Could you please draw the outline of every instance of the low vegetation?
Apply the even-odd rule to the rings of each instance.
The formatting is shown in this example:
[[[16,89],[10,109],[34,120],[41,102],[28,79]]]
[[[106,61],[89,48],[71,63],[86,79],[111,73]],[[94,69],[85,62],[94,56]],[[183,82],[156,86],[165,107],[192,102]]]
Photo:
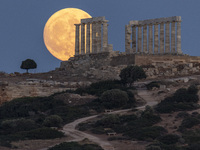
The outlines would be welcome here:
[[[10,146],[11,148],[10,142],[18,140],[37,139],[50,139],[63,137],[64,135],[63,133],[49,127],[60,127],[64,124],[72,121],[78,118],[84,117],[89,115],[88,107],[86,106],[76,107],[78,106],[71,107],[66,104],[60,100],[55,100],[53,96],[49,97],[38,97],[30,98],[31,97],[24,98],[19,98],[3,104],[0,108],[0,144],[6,146]]]
[[[91,133],[92,132],[96,134],[105,134],[109,132],[114,132],[118,133],[123,134],[125,138],[127,138],[137,140],[145,140],[152,139],[152,140],[166,133],[166,131],[163,127],[157,126],[153,126],[157,123],[161,121],[161,119],[158,115],[154,113],[153,109],[149,107],[146,107],[145,111],[144,111],[138,116],[134,114],[130,115],[125,115],[121,116],[117,115],[107,115],[103,117],[103,118],[92,124],[80,124],[80,130],[84,130],[91,129]]]
[[[82,145],[76,142],[68,142],[70,143],[65,142],[63,143],[62,143],[53,147],[48,149],[49,150],[103,150],[100,146],[93,144],[86,144]]]
[[[182,88],[176,91],[173,96],[169,97],[166,98],[157,105],[155,109],[160,113],[169,113],[177,111],[193,110],[199,108],[200,108],[198,104],[196,103],[200,100],[199,99],[197,94],[198,90],[196,86],[193,85],[188,88],[189,89]]]
[[[117,109],[132,108],[136,106],[136,102],[132,85],[136,80],[145,78],[146,76],[142,69],[137,66],[128,66],[127,68],[123,69],[120,75],[121,80],[110,80],[94,83],[85,88],[79,88],[75,91],[70,91],[70,93],[77,93],[81,95],[89,94],[97,96],[97,98],[87,104],[76,106],[70,106],[63,101],[54,98],[55,95],[47,97],[35,97],[19,98],[3,104],[0,108],[0,145],[10,147],[12,147],[11,142],[14,141],[32,139],[49,139],[60,138],[65,135],[57,130],[65,124],[79,118],[91,115],[91,112],[102,112],[106,109]],[[196,112],[191,114],[186,112],[200,108],[198,104],[199,99],[197,94],[198,90],[196,86],[193,85],[188,88],[182,88],[178,90],[171,96],[166,98],[162,101],[154,108],[147,106],[144,111],[131,112],[131,114],[123,115],[103,115],[97,121],[79,124],[79,130],[91,132],[95,134],[101,134],[116,133],[121,135],[119,136],[111,137],[107,140],[139,140],[152,142],[145,150],[197,150],[200,145],[200,132],[199,128],[200,122],[200,114]],[[174,134],[169,134],[167,130],[162,126],[157,125],[162,121],[160,114],[176,112],[180,111],[176,117],[182,121],[180,127],[177,126],[177,131],[180,135]],[[90,144],[81,144],[74,142],[65,143],[65,142],[48,149],[51,150],[73,149],[80,150],[102,150],[102,148],[96,145]],[[155,87],[159,89],[161,82],[159,81],[148,83],[147,87],[148,91]],[[189,144],[184,147],[183,144]]]

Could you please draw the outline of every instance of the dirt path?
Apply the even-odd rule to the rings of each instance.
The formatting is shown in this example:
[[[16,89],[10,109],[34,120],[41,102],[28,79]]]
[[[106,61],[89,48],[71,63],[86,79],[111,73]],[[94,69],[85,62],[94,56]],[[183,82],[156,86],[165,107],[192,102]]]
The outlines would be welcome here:
[[[73,122],[68,124],[63,127],[63,131],[66,135],[70,135],[70,136],[75,139],[71,141],[80,141],[86,138],[93,142],[98,144],[99,145],[105,150],[114,150],[113,146],[107,141],[105,141],[94,136],[80,131],[74,128],[78,125],[78,124],[86,121],[97,117],[97,115],[92,116],[79,119]]]
[[[115,150],[113,144],[112,146],[110,142],[109,144],[109,141],[104,140],[97,137],[80,131],[76,129],[76,126],[81,123],[88,121],[88,120],[96,118],[99,115],[94,115],[92,116],[83,118],[75,120],[74,122],[67,124],[64,126],[62,132],[63,132],[67,135],[73,138],[74,139],[66,142],[75,141],[80,141],[86,138],[95,143],[99,145],[105,150]],[[147,102],[144,106],[138,107],[137,108],[137,109],[144,110],[147,105],[152,106],[156,105],[157,103],[157,101],[155,101],[155,97],[154,96],[153,97],[151,92],[145,89],[139,88],[138,91],[138,96],[139,96]],[[126,110],[122,110],[114,111],[106,114],[113,114],[124,113],[129,111],[132,109],[127,109]],[[40,150],[47,150],[47,148],[43,149]]]
[[[144,110],[147,105],[151,106],[151,107],[156,105],[157,103],[158,105],[158,102],[155,97],[156,96],[153,96],[151,92],[144,88],[139,89],[137,90],[138,96],[139,96],[147,102],[144,106],[137,107],[137,109]]]
[[[76,129],[76,126],[79,124],[89,120],[97,117],[99,115],[94,115],[92,116],[83,118],[75,120],[75,121],[65,125],[63,128],[62,132],[63,132],[68,136],[72,137],[73,139],[74,140],[69,140],[65,142],[77,141],[81,141],[86,138],[102,147],[105,150],[115,150],[114,148],[109,142],[92,135],[82,132]],[[128,109],[124,110],[120,110],[107,113],[105,114],[113,114],[124,113],[131,110],[132,109]],[[42,148],[44,149],[39,149],[42,150],[46,150],[49,148]]]

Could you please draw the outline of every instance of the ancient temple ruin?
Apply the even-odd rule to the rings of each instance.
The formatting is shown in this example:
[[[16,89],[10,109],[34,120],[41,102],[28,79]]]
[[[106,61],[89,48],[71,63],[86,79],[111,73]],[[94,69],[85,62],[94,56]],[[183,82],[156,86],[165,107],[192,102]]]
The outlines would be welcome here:
[[[110,44],[108,44],[108,28],[107,30],[108,24],[108,20],[105,20],[105,17],[93,17],[95,18],[81,19],[81,24],[75,24],[76,28],[75,47],[75,56],[77,56],[87,54],[92,54],[110,51],[112,51],[112,45]],[[81,33],[81,37],[80,35]]]
[[[155,54],[153,55],[160,54],[165,54],[182,55],[181,44],[181,16],[173,16],[175,17],[160,18],[144,20],[140,21],[134,20],[129,22],[129,24],[125,26],[125,53],[128,54]],[[105,17],[93,17],[95,18],[82,19],[80,24],[75,24],[76,28],[75,49],[75,56],[81,56],[87,54],[96,54],[104,52],[112,52],[114,47],[110,44],[108,44],[108,20],[105,19]]]
[[[125,50],[127,54],[133,53],[138,54],[142,54],[140,53],[147,54],[182,54],[181,45],[181,17],[179,16],[173,16],[175,17],[162,18],[152,19],[139,21],[133,20],[135,21],[130,21],[128,25],[125,26]],[[170,31],[170,27],[171,25],[171,29]]]
[[[189,75],[197,73],[200,73],[200,57],[196,56],[190,56],[182,53],[181,46],[181,16],[175,16],[173,17],[161,18],[138,21],[137,20],[131,21],[125,27],[125,52],[113,51],[112,45],[108,43],[108,21],[103,17],[99,17],[84,19],[82,19],[80,24],[76,24],[75,55],[67,61],[62,61],[59,70],[66,70],[66,74],[73,76],[81,77],[100,80],[115,79],[119,79],[120,70],[129,65],[137,65],[143,67],[149,79],[152,78],[174,76]]]

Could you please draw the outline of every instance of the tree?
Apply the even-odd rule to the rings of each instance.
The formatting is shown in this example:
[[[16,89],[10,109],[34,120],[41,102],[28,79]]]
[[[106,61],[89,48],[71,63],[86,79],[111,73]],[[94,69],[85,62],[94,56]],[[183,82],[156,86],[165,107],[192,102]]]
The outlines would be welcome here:
[[[144,71],[141,67],[137,66],[127,66],[126,68],[122,69],[119,76],[120,76],[121,80],[121,82],[125,85],[127,85],[128,83],[129,87],[131,87],[133,83],[139,79],[147,78],[146,77],[146,75]]]
[[[109,109],[118,108],[122,107],[126,105],[129,99],[128,96],[128,94],[124,91],[117,89],[113,89],[111,90],[105,91],[101,96],[100,98],[102,103],[106,109]]]
[[[37,68],[37,65],[35,61],[31,59],[27,59],[24,61],[22,61],[22,63],[20,67],[22,69],[26,69],[27,72],[27,74],[29,69],[33,69]]]
[[[44,126],[49,127],[60,127],[63,121],[63,120],[60,116],[56,115],[52,115],[50,116],[46,118],[45,117],[44,123],[43,121]]]

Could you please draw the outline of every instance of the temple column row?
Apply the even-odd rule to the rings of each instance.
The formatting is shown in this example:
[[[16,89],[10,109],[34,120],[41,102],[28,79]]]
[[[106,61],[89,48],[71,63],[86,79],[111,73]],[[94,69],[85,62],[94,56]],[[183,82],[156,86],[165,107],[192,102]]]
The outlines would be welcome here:
[[[169,22],[154,23],[141,25],[132,25],[132,33],[130,30],[131,30],[131,26],[129,25],[126,26],[126,30],[125,45],[127,53],[140,53],[159,54],[169,53],[174,54],[182,54],[181,47],[181,21],[175,21]],[[170,23],[171,25],[171,33],[170,30]],[[137,38],[136,35],[136,28],[137,30]],[[131,43],[132,42],[132,48],[130,47]],[[147,25],[148,27],[148,33],[147,32]],[[131,39],[131,33],[132,35],[132,41]],[[159,26],[160,28],[160,33],[159,30]],[[153,37],[153,32],[154,31],[154,35]],[[153,30],[153,26],[154,26],[154,30]],[[170,36],[171,34],[171,38],[170,40]],[[147,33],[148,37],[147,39]],[[177,28],[176,26],[177,23]],[[143,28],[143,33],[142,31]],[[136,49],[137,46],[137,51]]]
[[[108,33],[107,26],[108,28],[107,20],[106,20],[102,22],[95,22],[84,24],[86,23],[79,24],[75,24],[76,28],[75,45],[75,55],[83,54],[96,53],[103,51],[106,51],[106,49],[108,45]],[[80,34],[80,25],[81,27],[81,37]],[[81,48],[80,45],[80,39],[81,41]],[[102,29],[102,24],[103,26],[103,32]],[[103,40],[102,37],[102,32],[103,34]],[[92,38],[91,36],[92,33]],[[91,48],[92,45],[92,50]],[[92,29],[91,27],[92,25]],[[85,32],[86,30],[86,34]]]

